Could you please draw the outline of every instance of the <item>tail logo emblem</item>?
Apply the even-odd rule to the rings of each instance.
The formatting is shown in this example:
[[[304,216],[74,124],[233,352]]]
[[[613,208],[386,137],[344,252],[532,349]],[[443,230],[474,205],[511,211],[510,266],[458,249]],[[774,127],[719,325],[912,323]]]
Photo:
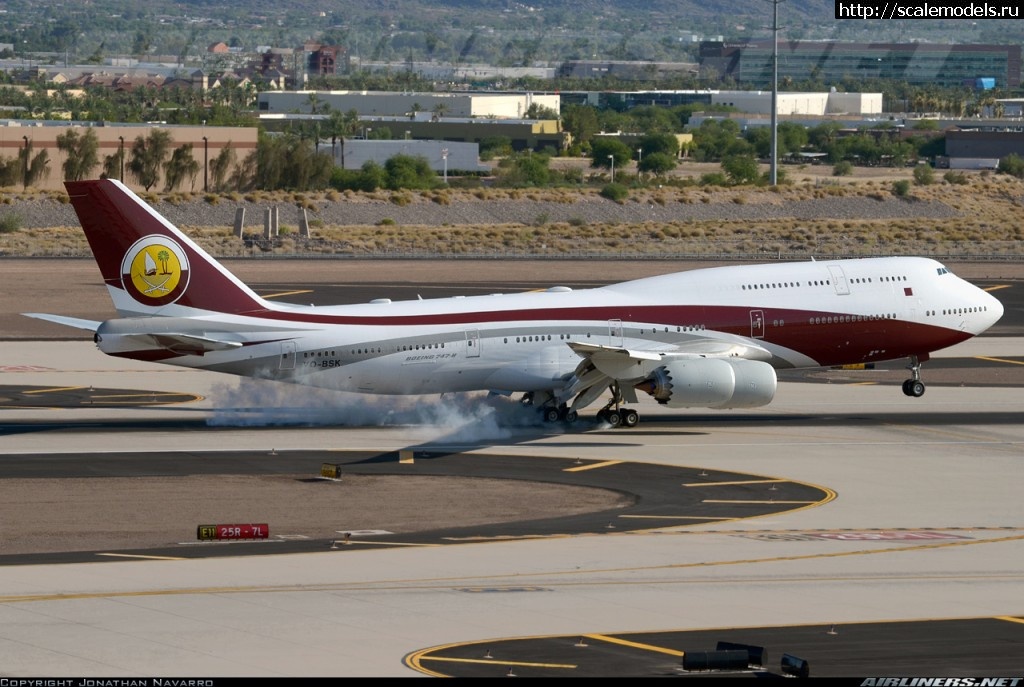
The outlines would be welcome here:
[[[189,280],[189,268],[187,256],[182,247],[169,237],[158,235],[151,235],[138,240],[127,252],[122,262],[121,273],[122,286],[136,301],[148,305],[164,305],[177,301],[184,292]]]

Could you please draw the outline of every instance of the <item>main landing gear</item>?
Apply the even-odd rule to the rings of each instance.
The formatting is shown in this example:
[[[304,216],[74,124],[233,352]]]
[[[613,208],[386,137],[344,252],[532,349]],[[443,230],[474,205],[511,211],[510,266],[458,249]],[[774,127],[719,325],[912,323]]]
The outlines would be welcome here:
[[[914,355],[910,357],[910,363],[907,367],[911,372],[911,378],[903,382],[902,387],[903,393],[907,396],[916,398],[921,397],[925,393],[926,387],[921,378],[920,369],[921,371],[921,361],[918,356]]]
[[[639,422],[639,414],[636,410],[629,408],[624,408],[606,407],[597,412],[597,418],[599,422],[607,423],[614,428],[619,427],[635,427]]]
[[[553,394],[527,392],[520,401],[525,406],[533,406],[538,410],[543,421],[550,424],[559,423],[570,425],[576,422],[579,418],[577,411],[570,408],[564,403],[556,406]],[[609,386],[613,399],[597,413],[597,419],[599,423],[608,424],[613,428],[624,427],[628,428],[637,426],[641,418],[637,410],[631,408],[621,407],[623,400],[617,383]]]
[[[634,427],[639,423],[640,417],[638,412],[631,408],[621,408],[620,405],[623,401],[618,382],[610,384],[610,390],[612,394],[612,400],[596,414],[599,422],[608,423],[612,428],[623,427]]]

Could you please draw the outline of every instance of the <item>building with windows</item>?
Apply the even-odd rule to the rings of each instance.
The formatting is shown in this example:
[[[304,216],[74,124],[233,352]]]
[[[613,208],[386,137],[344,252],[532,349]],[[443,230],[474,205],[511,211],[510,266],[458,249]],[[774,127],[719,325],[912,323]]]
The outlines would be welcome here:
[[[1014,45],[895,43],[847,43],[831,41],[778,41],[778,79],[800,82],[810,79],[827,83],[847,78],[862,79],[887,79],[920,85],[1016,88],[1020,86],[1021,70],[1021,45]],[[771,86],[773,45],[771,39],[739,43],[705,42],[700,44],[699,53],[702,69],[713,70],[721,77],[728,77],[745,86],[764,88]]]

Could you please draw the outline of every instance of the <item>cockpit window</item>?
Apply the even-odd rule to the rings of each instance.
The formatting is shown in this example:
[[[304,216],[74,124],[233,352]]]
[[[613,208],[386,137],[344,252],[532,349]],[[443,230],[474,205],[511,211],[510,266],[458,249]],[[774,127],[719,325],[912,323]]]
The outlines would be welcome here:
[[[951,272],[946,268],[941,266],[937,268],[937,274],[940,275],[948,274]]]

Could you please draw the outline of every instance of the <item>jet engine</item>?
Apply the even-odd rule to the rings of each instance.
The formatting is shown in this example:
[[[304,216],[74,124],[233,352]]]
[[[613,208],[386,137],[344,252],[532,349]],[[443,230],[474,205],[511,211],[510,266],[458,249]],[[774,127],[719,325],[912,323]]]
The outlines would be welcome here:
[[[659,403],[675,408],[697,407],[721,409],[759,407],[771,402],[777,387],[777,378],[774,368],[765,362],[743,359],[695,358],[673,361],[666,365],[658,367],[648,378],[636,385],[636,389],[644,391],[654,397]]]

